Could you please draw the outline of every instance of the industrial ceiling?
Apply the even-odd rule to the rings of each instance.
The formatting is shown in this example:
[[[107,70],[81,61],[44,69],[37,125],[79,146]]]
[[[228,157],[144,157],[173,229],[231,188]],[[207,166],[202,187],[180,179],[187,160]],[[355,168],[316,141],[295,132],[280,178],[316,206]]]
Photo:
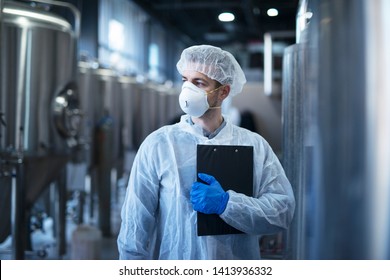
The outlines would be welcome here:
[[[266,32],[295,31],[296,14],[299,0],[206,0],[133,0],[153,16],[159,19],[163,24],[167,25],[189,39],[192,43],[206,43],[224,45],[238,43],[244,44],[261,41]],[[218,15],[223,12],[230,12],[234,14],[235,18],[233,22],[219,22]],[[278,10],[278,15],[273,17],[267,16],[267,9],[274,8]]]

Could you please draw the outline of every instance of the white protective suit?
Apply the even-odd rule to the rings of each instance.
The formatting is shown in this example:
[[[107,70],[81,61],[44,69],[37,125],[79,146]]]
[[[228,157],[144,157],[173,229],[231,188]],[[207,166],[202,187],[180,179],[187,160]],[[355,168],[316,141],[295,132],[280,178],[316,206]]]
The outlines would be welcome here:
[[[188,115],[184,115],[179,123],[161,128],[149,135],[140,147],[135,159],[129,180],[127,192],[121,215],[122,219],[121,229],[118,238],[119,259],[260,259],[259,239],[260,235],[274,233],[282,228],[287,228],[293,216],[295,205],[293,192],[279,161],[267,142],[257,134],[229,123],[212,139],[203,136],[202,128],[195,124],[190,124]],[[247,234],[240,234],[209,236],[197,236],[197,214],[190,201],[191,184],[197,180],[196,167],[196,144],[227,145],[250,145],[254,147],[254,198],[232,191],[228,191],[230,197],[225,211],[219,216],[229,224]]]

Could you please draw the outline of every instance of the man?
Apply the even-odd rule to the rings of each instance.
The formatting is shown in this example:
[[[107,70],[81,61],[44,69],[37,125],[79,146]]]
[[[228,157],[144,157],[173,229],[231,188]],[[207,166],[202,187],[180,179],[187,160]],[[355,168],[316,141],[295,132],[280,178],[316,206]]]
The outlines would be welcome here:
[[[295,202],[291,186],[277,158],[268,144],[260,135],[234,125],[221,113],[221,104],[228,96],[240,93],[246,81],[245,76],[240,66],[231,54],[213,46],[202,45],[188,48],[184,50],[178,63],[177,68],[184,81],[179,100],[182,109],[186,113],[177,124],[165,126],[150,134],[141,145],[134,161],[122,210],[122,222],[118,240],[119,255],[121,259],[260,259],[259,237],[263,234],[271,234],[288,227],[294,214]],[[216,179],[208,174],[197,174],[196,158],[198,144],[209,145],[244,145],[253,147],[254,175],[253,197],[229,190],[225,192]],[[197,236],[197,211],[208,214],[218,214],[227,224],[245,233],[237,234]],[[198,177],[206,183],[197,183]]]

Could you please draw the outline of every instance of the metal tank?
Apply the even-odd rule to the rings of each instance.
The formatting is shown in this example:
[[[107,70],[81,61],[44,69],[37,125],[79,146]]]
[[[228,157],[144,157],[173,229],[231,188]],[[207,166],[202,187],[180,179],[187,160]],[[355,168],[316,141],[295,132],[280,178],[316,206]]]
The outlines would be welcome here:
[[[144,133],[143,131],[143,127],[144,123],[142,120],[143,113],[142,106],[143,98],[146,87],[145,81],[143,78],[139,78],[138,85],[133,93],[133,103],[134,107],[132,107],[134,111],[133,112],[133,123],[134,127],[133,130],[134,134],[132,138],[133,138],[134,148],[138,149],[142,142]]]
[[[95,81],[93,75],[95,67],[93,62],[79,61],[78,64],[77,79],[79,98],[79,105],[82,112],[82,117],[81,119],[78,137],[78,142],[82,144],[83,148],[80,153],[80,157],[79,161],[84,163],[90,168],[92,164],[93,150],[93,131],[95,123],[94,118],[94,110],[93,94],[94,92],[92,87]]]
[[[88,166],[88,173],[91,177],[90,214],[94,212],[95,206],[94,197],[97,196],[98,223],[103,235],[111,236],[111,218],[110,203],[113,198],[111,194],[116,194],[118,185],[122,182],[127,181],[135,152],[144,139],[153,131],[164,125],[171,123],[180,110],[177,90],[164,84],[159,84],[152,81],[145,81],[139,77],[122,75],[113,69],[97,68],[90,62],[79,61],[78,77],[80,100],[83,117],[80,130],[80,141],[86,143],[86,154],[85,159]]]
[[[283,113],[284,137],[284,158],[286,173],[293,185],[297,203],[297,210],[291,227],[290,248],[292,258],[305,259],[390,259],[390,176],[388,171],[390,163],[390,114],[388,109],[390,105],[389,91],[390,57],[388,50],[390,46],[389,28],[390,21],[386,13],[390,8],[390,1],[382,0],[375,1],[353,0],[323,0],[321,1],[300,1],[300,4],[310,4],[311,11],[307,16],[313,16],[307,26],[300,24],[298,30],[299,34],[297,44],[288,48],[285,53],[284,62]]]
[[[305,144],[304,130],[305,106],[306,100],[304,94],[305,78],[307,74],[304,65],[305,61],[304,56],[305,48],[299,44],[287,47],[284,52],[283,63],[282,123],[283,127],[282,148],[282,163],[287,176],[293,188],[296,200],[296,208],[294,217],[291,225],[289,231],[295,233],[290,237],[286,251],[286,258],[291,259],[301,259],[305,254],[305,235],[304,237],[306,217],[304,211],[306,207],[306,198],[305,192],[306,176],[310,175],[305,173],[305,155],[310,153],[310,146]],[[293,71],[298,68],[303,71]]]
[[[159,95],[158,99],[157,120],[157,127],[161,127],[165,125],[173,123],[177,118],[179,114],[183,114],[178,101],[179,97],[179,90],[175,88],[169,83],[164,84],[159,86],[158,91],[158,95]]]
[[[178,100],[178,90],[172,87],[169,82],[162,84],[151,81],[146,82],[134,76],[119,76],[119,82],[121,86],[121,104],[122,108],[121,121],[121,150],[123,154],[134,153],[145,138],[153,131],[163,126],[171,123],[177,115],[181,112]],[[125,176],[129,173],[131,164],[125,159]]]
[[[92,218],[96,209],[99,226],[104,236],[111,236],[111,217],[110,206],[112,198],[112,194],[116,192],[118,181],[127,176],[130,171],[129,153],[137,149],[141,135],[141,96],[145,85],[134,77],[121,75],[113,69],[95,67],[95,63],[79,61],[78,77],[80,92],[81,107],[84,114],[81,130],[81,137],[86,141],[86,154],[87,172],[92,181],[90,197],[90,213]]]
[[[168,85],[149,81],[144,85],[141,97],[141,113],[140,118],[141,132],[141,136],[139,140],[140,143],[153,131],[167,124],[170,124],[181,111],[178,100],[178,90]]]
[[[140,116],[141,130],[140,143],[153,131],[157,128],[157,121],[158,99],[158,87],[156,83],[152,81],[147,81],[143,89],[141,96],[141,114]]]
[[[287,176],[293,188],[296,201],[296,207],[295,214],[287,235],[287,245],[285,253],[285,258],[290,259],[305,259],[309,254],[310,247],[307,245],[309,238],[307,229],[312,226],[310,212],[312,200],[310,187],[314,171],[308,163],[311,159],[313,150],[312,130],[313,126],[309,123],[313,117],[312,106],[313,108],[312,95],[308,89],[307,81],[310,77],[309,67],[307,33],[312,13],[308,0],[300,0],[297,12],[296,33],[296,44],[290,46],[285,49],[283,57],[282,98],[282,125],[283,129],[282,146],[282,163]]]
[[[112,69],[97,68],[95,69],[84,69],[84,76],[86,84],[83,85],[83,90],[80,94],[85,100],[89,99],[89,104],[84,108],[88,108],[88,115],[91,119],[88,121],[90,124],[88,130],[90,134],[91,142],[91,162],[89,167],[91,178],[91,188],[92,204],[94,196],[97,196],[98,223],[103,236],[111,236],[111,196],[112,190],[115,186],[117,174],[121,174],[123,169],[123,153],[121,150],[121,117],[122,111],[121,102],[121,90],[116,71]],[[91,214],[94,211],[92,205]]]
[[[30,5],[14,2],[2,2],[0,63],[1,70],[0,111],[1,120],[0,129],[0,152],[1,156],[0,169],[4,171],[0,176],[13,175],[12,184],[3,187],[8,191],[0,192],[0,196],[10,196],[11,185],[14,192],[12,205],[13,209],[12,231],[14,239],[14,258],[23,258],[26,247],[25,237],[28,233],[27,228],[23,228],[27,218],[27,212],[39,196],[52,181],[61,178],[66,164],[69,160],[72,150],[77,144],[76,138],[81,115],[78,104],[77,89],[75,77],[77,39],[79,31],[79,13],[71,4],[55,1],[41,1],[36,1],[69,9],[73,12],[75,19],[74,26],[55,14],[40,9],[38,4],[35,9]],[[61,218],[64,222],[64,199],[59,203],[62,207],[58,210],[63,214]],[[58,231],[64,237],[64,225],[60,223]],[[10,209],[4,209],[2,216],[10,214]],[[57,191],[64,195],[64,189]],[[59,185],[65,186],[63,182]]]
[[[134,136],[135,132],[135,123],[138,118],[137,113],[137,109],[140,105],[140,96],[142,89],[142,84],[137,81],[136,77],[130,76],[120,76],[119,81],[121,89],[121,146],[123,151],[136,150],[136,140]]]
[[[120,86],[117,73],[111,69],[99,68],[94,70],[92,84],[97,88],[92,92],[93,113],[94,111],[93,121],[95,125],[98,125],[108,117],[112,119],[113,123],[113,145],[111,149],[112,159],[113,161],[121,157],[119,149],[120,137],[121,102],[120,93]]]
[[[167,91],[166,93],[167,88],[162,84],[160,85],[156,85],[155,92],[157,96],[157,102],[155,118],[156,118],[155,123],[156,129],[161,127],[167,124],[168,106]]]
[[[170,124],[174,123],[179,121],[180,117],[180,116],[184,114],[181,108],[178,99],[179,101],[179,95],[182,87],[178,87],[173,85],[167,90],[168,108],[167,123]]]

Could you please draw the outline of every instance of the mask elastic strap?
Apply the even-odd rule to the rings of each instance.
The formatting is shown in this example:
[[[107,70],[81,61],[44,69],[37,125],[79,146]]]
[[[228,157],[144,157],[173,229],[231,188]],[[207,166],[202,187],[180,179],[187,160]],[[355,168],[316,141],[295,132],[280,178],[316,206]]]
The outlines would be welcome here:
[[[206,95],[210,94],[216,91],[222,87],[223,87],[226,85],[223,85],[219,86],[219,87],[208,92],[206,92]]]
[[[214,89],[209,92],[206,93],[208,94],[212,93],[216,91],[222,87],[226,86],[224,85],[219,86],[218,88]],[[212,107],[207,108],[209,109],[219,109],[222,107],[220,106],[216,106]]]

